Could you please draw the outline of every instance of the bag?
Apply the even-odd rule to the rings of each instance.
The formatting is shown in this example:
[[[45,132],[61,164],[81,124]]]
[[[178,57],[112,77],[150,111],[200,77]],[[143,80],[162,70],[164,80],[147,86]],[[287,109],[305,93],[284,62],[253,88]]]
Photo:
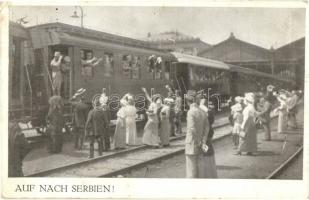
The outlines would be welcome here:
[[[203,143],[203,144],[200,145],[200,150],[203,155],[207,155],[209,149],[208,145]]]

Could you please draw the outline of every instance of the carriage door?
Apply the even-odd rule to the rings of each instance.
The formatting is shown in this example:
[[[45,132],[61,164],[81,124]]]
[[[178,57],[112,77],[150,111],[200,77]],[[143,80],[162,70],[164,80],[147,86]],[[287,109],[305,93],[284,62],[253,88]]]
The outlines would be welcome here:
[[[53,59],[55,50],[56,51],[59,51],[63,57],[62,66],[63,83],[62,84],[60,93],[63,98],[65,99],[69,99],[71,96],[71,74],[73,59],[73,47],[70,47],[62,45],[57,45],[55,46],[51,46],[49,52],[49,64],[52,59]],[[50,76],[51,74],[51,68],[50,70]]]

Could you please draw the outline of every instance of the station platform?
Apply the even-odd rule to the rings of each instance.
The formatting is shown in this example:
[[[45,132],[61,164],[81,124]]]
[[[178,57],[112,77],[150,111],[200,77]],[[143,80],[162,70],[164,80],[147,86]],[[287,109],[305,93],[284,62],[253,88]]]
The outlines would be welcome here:
[[[33,150],[27,155],[23,163],[24,176],[28,176],[32,174],[39,173],[48,170],[88,160],[89,147],[86,141],[85,146],[83,150],[79,151],[75,150],[72,142],[69,140],[64,143],[63,150],[60,154],[49,154],[45,148],[44,144],[40,147]],[[143,150],[145,159],[151,158],[150,154],[155,156],[167,154],[178,150],[183,148],[183,140],[172,142],[171,147],[159,149],[147,149]],[[219,127],[228,124],[227,113],[216,116],[214,127]],[[116,154],[122,151],[126,151],[131,149],[138,148],[141,144],[142,132],[138,132],[138,136],[140,144],[136,146],[130,146],[125,150],[111,150],[107,152],[103,152],[103,156]],[[229,134],[231,130],[230,125],[225,127],[219,128],[215,132],[215,138],[219,138]],[[272,131],[272,133],[278,141],[283,141],[282,137],[276,138],[276,120],[274,120]],[[117,165],[116,158],[113,160],[109,158],[109,162],[113,162],[113,166]],[[135,156],[134,154],[129,153],[126,157],[130,157]],[[183,133],[185,133],[185,124],[183,124]],[[225,148],[230,148],[228,144],[224,144]],[[269,152],[273,151],[270,148]],[[120,168],[120,165],[115,168]],[[111,170],[116,170],[113,167]],[[231,142],[229,137],[229,142]],[[283,145],[280,143],[281,147]],[[95,153],[95,157],[97,156]]]

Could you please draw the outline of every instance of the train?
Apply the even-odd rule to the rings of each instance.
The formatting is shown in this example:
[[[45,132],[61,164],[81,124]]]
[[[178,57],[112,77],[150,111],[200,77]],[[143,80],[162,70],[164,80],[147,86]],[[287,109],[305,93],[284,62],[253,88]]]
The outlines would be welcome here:
[[[227,99],[251,91],[259,91],[270,83],[275,86],[286,88],[293,86],[295,82],[255,70],[229,64],[219,61],[186,54],[159,49],[154,47],[148,42],[103,32],[56,22],[27,27],[21,25],[10,21],[9,28],[9,120],[21,120],[26,117],[31,118],[40,117],[40,111],[48,109],[48,99],[53,95],[50,63],[55,51],[59,51],[62,55],[70,58],[69,69],[64,74],[64,80],[60,95],[67,101],[72,97],[76,90],[86,88],[85,99],[90,104],[94,95],[101,93],[104,87],[107,95],[118,98],[129,92],[138,98],[143,97],[142,86],[153,93],[159,93],[167,97],[166,85],[171,86],[174,90],[178,89],[183,96],[188,90],[203,90],[216,102],[220,101],[221,108],[226,106]],[[99,64],[94,67],[87,73],[83,73],[83,60],[89,55],[102,59]],[[68,103],[67,113],[70,113],[70,107]],[[135,100],[140,102],[141,98]]]

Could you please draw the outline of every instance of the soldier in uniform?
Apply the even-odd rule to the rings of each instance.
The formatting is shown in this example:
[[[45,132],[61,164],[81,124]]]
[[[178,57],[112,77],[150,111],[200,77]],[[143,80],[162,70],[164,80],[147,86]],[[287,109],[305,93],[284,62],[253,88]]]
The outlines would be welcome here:
[[[8,167],[9,177],[22,177],[23,175],[22,166],[22,162],[25,157],[29,151],[30,150],[29,145],[24,135],[21,131],[17,123],[9,123],[9,158]]]
[[[87,104],[85,104],[83,94],[86,90],[82,88],[79,90],[78,90],[72,98],[70,102],[73,108],[73,115],[72,119],[73,129],[75,136],[75,149],[82,150],[84,139],[84,132],[85,124],[87,119],[87,115],[89,110],[89,108]]]

